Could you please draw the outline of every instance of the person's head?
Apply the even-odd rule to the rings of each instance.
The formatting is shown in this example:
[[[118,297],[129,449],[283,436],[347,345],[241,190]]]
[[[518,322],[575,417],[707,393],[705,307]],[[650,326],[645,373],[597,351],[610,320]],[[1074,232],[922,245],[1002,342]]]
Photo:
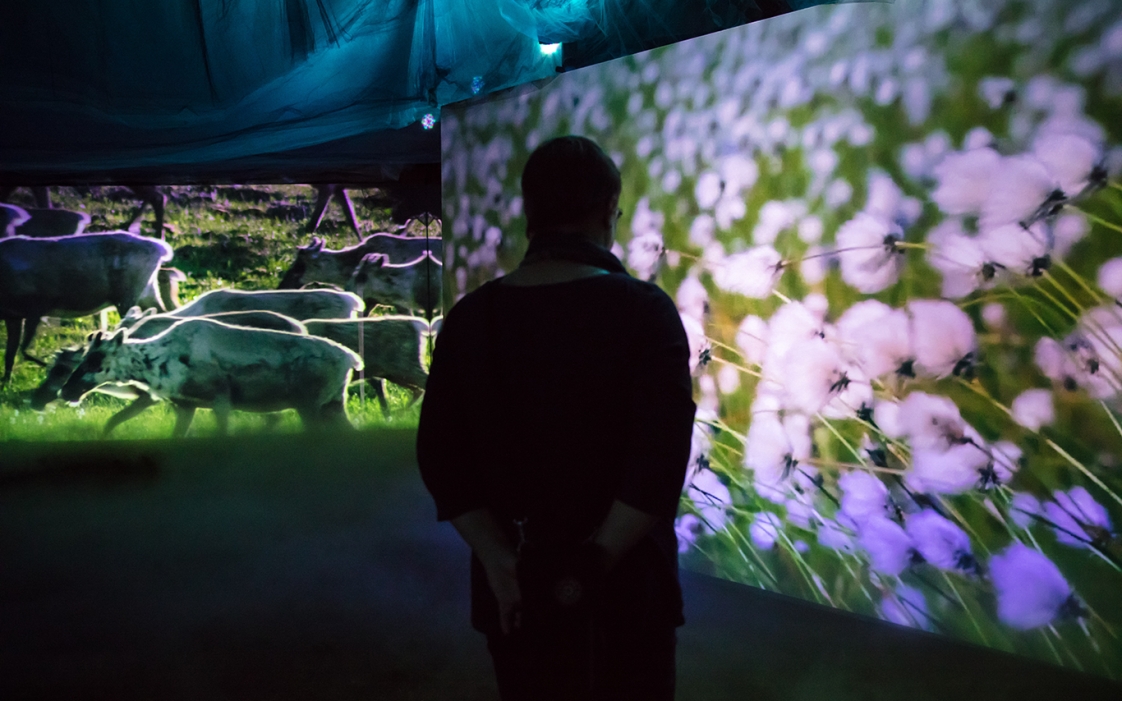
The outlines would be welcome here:
[[[608,248],[612,241],[622,183],[619,171],[614,163],[595,142],[581,136],[564,136],[552,139],[540,145],[531,155],[521,177],[523,207],[527,220],[527,234],[530,238],[543,233],[574,236],[586,239]]]

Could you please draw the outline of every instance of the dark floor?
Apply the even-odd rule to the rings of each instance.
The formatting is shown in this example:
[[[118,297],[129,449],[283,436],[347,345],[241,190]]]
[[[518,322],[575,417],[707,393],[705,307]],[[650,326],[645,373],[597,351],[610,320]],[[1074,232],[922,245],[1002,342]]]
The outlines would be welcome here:
[[[212,441],[71,447],[42,460],[40,447],[3,444],[0,455],[0,700],[14,699],[377,700],[494,699],[494,688],[483,643],[467,626],[466,549],[446,524],[437,524],[412,462],[412,434],[401,431],[314,444],[299,437],[266,437],[238,443]],[[689,623],[680,633],[678,698],[684,701],[852,699],[986,699],[1122,699],[1120,685],[689,573],[683,576]]]

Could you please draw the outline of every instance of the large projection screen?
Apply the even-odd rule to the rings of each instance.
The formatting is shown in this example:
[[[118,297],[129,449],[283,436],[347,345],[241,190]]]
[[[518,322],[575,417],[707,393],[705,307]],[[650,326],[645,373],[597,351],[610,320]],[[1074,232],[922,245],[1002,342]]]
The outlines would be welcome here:
[[[1122,11],[1114,1],[900,0],[813,8],[562,75],[547,83],[445,110],[442,120],[446,293],[450,301],[516,266],[526,247],[518,178],[532,148],[550,137],[574,132],[599,141],[622,169],[624,214],[615,251],[635,276],[656,282],[676,300],[691,341],[698,411],[690,473],[678,522],[682,561],[689,569],[1113,678],[1122,673],[1122,541],[1122,181]]]

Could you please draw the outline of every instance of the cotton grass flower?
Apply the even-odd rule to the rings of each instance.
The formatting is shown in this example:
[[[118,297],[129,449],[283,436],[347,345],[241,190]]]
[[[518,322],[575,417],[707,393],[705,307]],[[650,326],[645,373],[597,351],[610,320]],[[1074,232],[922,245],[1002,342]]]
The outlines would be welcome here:
[[[654,231],[648,231],[633,236],[628,243],[627,254],[627,263],[641,280],[652,280],[657,273],[665,251],[661,233]]]
[[[1092,182],[1103,177],[1099,174],[1103,158],[1103,152],[1101,146],[1078,134],[1045,131],[1037,135],[1032,144],[1032,155],[1044,166],[1066,196],[1073,197],[1092,185]]]
[[[783,525],[782,521],[776,514],[765,511],[756,514],[749,529],[749,536],[754,546],[761,550],[769,550],[773,548],[779,537],[779,531]]]
[[[714,531],[719,531],[727,525],[729,518],[727,509],[732,503],[728,488],[712,470],[702,469],[697,472],[687,492],[699,513],[700,517],[705,524]]]
[[[915,365],[917,372],[930,377],[941,377],[952,375],[970,377],[972,372],[977,350],[977,342],[972,322],[965,312],[952,303],[944,300],[929,300],[917,299],[909,302],[907,308],[911,321],[911,337],[916,361]]]
[[[1097,276],[1097,282],[1099,287],[1110,296],[1116,299],[1122,297],[1122,256],[1105,261],[1100,267]]]
[[[896,226],[884,220],[865,213],[858,213],[855,218],[841,226],[836,235],[837,254],[840,261],[841,273],[844,281],[862,293],[870,294],[882,291],[896,282],[904,265],[903,251],[896,244],[903,240],[903,232]]]
[[[1040,161],[1030,155],[1016,155],[1002,158],[992,172],[994,180],[981,207],[979,226],[983,233],[1010,224],[1020,224],[1027,227],[1042,217],[1050,215],[1063,202],[1065,195],[1052,175]]]
[[[988,265],[1008,271],[1013,274],[1030,277],[1038,277],[1051,266],[1051,236],[1046,222],[1038,221],[1027,227],[1019,223],[1008,223],[982,232],[977,239],[977,243]]]
[[[1020,425],[1032,431],[1038,431],[1041,427],[1051,425],[1055,420],[1055,413],[1051,391],[1044,389],[1030,389],[1023,392],[1014,399],[1011,405],[1012,417]]]
[[[1041,553],[1020,543],[1015,543],[1004,551],[992,557],[989,563],[990,574],[997,594],[999,619],[1008,626],[1020,630],[1029,630],[1045,626],[1059,618],[1077,615],[1081,609],[1070,586],[1054,563]]]
[[[852,470],[843,474],[838,480],[838,486],[841,490],[841,512],[847,516],[855,523],[860,525],[875,517],[886,517],[888,513],[888,489],[881,480],[871,473],[858,470]]]
[[[882,619],[895,624],[926,630],[932,630],[931,621],[923,593],[919,590],[900,583],[890,592],[886,592],[881,600],[880,611]]]
[[[941,296],[952,299],[960,299],[987,285],[994,278],[994,267],[987,262],[986,256],[977,240],[965,233],[961,220],[954,218],[944,221],[929,232],[927,236],[928,249],[926,255],[927,262],[942,275]]]
[[[779,253],[771,246],[757,246],[746,251],[729,255],[713,271],[713,282],[719,288],[725,291],[740,294],[750,298],[761,299],[769,297],[782,274],[784,262]]]
[[[869,559],[870,566],[874,571],[891,576],[900,575],[915,559],[916,553],[912,539],[900,525],[884,517],[873,517],[862,524],[859,530],[858,543]]]
[[[944,213],[954,216],[978,214],[989,197],[991,189],[1002,160],[1000,155],[990,147],[963,152],[948,154],[932,171],[938,185],[930,196]]]
[[[738,328],[735,339],[735,343],[742,353],[745,361],[751,365],[762,365],[767,345],[768,325],[761,317],[754,315],[748,315],[742,321]]]
[[[1088,548],[1093,543],[1101,543],[1110,538],[1112,526],[1108,513],[1105,508],[1096,501],[1085,488],[1076,486],[1066,492],[1056,491],[1053,495],[1053,500],[1043,504],[1044,514],[1053,525],[1057,542],[1076,547]]]
[[[790,479],[800,461],[808,459],[811,453],[810,427],[807,417],[792,413],[782,418],[775,413],[754,413],[747,437],[744,462],[745,468],[753,471],[755,482],[766,490],[778,490]]]
[[[958,526],[931,509],[925,509],[908,517],[905,524],[907,533],[912,539],[915,547],[925,561],[940,569],[950,571],[973,572],[977,567],[977,563],[972,553],[969,536]]]

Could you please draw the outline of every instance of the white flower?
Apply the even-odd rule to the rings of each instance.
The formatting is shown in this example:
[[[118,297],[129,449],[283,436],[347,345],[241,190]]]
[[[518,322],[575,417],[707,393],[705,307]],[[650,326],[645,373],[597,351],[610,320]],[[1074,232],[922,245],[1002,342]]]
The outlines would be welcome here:
[[[869,175],[867,189],[868,193],[864,212],[886,221],[895,221],[903,199],[903,193],[899,187],[889,175],[879,170],[872,170]]]
[[[1012,79],[1005,77],[988,77],[980,80],[978,86],[979,94],[991,109],[997,109],[1011,102],[1015,97],[1016,84]]]
[[[871,518],[888,516],[888,490],[881,480],[867,472],[854,470],[845,473],[838,479],[838,486],[842,490],[841,511],[858,525],[863,524]]]
[[[1044,132],[1037,135],[1032,144],[1032,155],[1043,164],[1065,195],[1072,197],[1084,190],[1091,182],[1092,177],[1103,158],[1102,147],[1079,134],[1052,132]]]
[[[700,519],[692,514],[685,514],[678,518],[675,524],[675,532],[678,543],[678,553],[683,554],[689,551],[690,546],[697,540],[698,533],[702,526]]]
[[[873,421],[887,437],[896,439],[905,435],[904,429],[900,423],[900,404],[892,401],[879,401],[874,405]]]
[[[1051,425],[1055,419],[1055,415],[1051,391],[1044,389],[1029,389],[1020,394],[1012,401],[1011,408],[1013,419],[1022,426],[1032,431],[1037,431],[1043,426]]]
[[[926,602],[922,592],[917,589],[899,583],[894,591],[885,593],[880,606],[881,616],[884,620],[900,625],[926,630],[931,630],[931,619],[927,612]]]
[[[899,417],[899,428],[909,439],[913,448],[912,463],[905,475],[908,484],[919,491],[937,493],[961,493],[978,485],[991,460],[981,438],[962,418],[956,405],[948,398],[912,391],[900,406]]]
[[[683,327],[686,332],[690,350],[690,366],[691,374],[698,368],[703,352],[710,348],[710,344],[701,321],[693,317],[682,315],[681,319]]]
[[[750,188],[757,182],[759,175],[759,168],[755,160],[740,153],[734,153],[722,159],[719,168],[720,174],[725,182],[725,192],[737,195],[745,189]]]
[[[969,537],[961,528],[931,509],[925,509],[921,512],[908,516],[906,523],[906,531],[913,541],[916,549],[927,562],[943,570],[973,571],[977,566],[973,556]]]
[[[848,203],[851,198],[853,193],[853,189],[849,182],[843,179],[839,178],[832,181],[827,187],[824,194],[824,201],[827,206],[832,209],[836,209]]]
[[[702,209],[710,209],[715,206],[723,191],[723,185],[719,174],[712,171],[705,171],[698,179],[695,189],[695,197],[699,207]]]
[[[858,540],[861,547],[868,555],[871,568],[880,573],[892,576],[898,575],[906,569],[913,559],[914,548],[912,540],[902,527],[885,517],[874,517],[866,521],[859,529]]]
[[[991,448],[992,457],[989,474],[983,473],[983,478],[980,486],[985,487],[992,486],[985,481],[987,480],[997,485],[1008,484],[1014,475],[1019,469],[1023,451],[1016,445],[1008,441],[998,441]]]
[[[815,245],[808,248],[799,265],[799,272],[805,282],[809,285],[816,285],[822,282],[828,273],[830,256],[823,248]]]
[[[985,127],[977,126],[968,131],[963,140],[963,146],[964,150],[969,151],[977,149],[988,148],[992,147],[995,142],[995,136]]]
[[[1122,256],[1105,261],[1101,266],[1098,273],[1097,280],[1099,287],[1110,296],[1116,298],[1122,297]]]
[[[819,544],[827,548],[840,552],[850,553],[854,551],[855,547],[854,541],[850,532],[834,521],[828,520],[824,520],[819,526],[817,530],[817,536]]]
[[[811,453],[811,443],[808,420],[803,416],[792,413],[781,419],[776,413],[762,413],[754,413],[747,437],[744,464],[746,468],[753,471],[756,483],[766,489],[778,490],[792,475],[799,461],[809,458]]]
[[[824,325],[820,317],[811,312],[803,303],[792,301],[781,306],[768,321],[767,343],[763,365],[767,367],[778,367],[792,346],[800,342],[823,334]]]
[[[712,242],[716,228],[716,223],[712,216],[708,214],[701,214],[691,222],[689,233],[689,239],[692,244],[699,247],[704,248]]]
[[[992,302],[984,305],[982,309],[982,316],[984,324],[991,330],[1000,331],[1006,328],[1007,322],[1007,315],[1005,307],[1000,303],[996,302]]]
[[[782,526],[782,522],[776,514],[765,511],[756,514],[749,529],[749,534],[752,542],[758,549],[769,550],[774,546],[779,536],[779,530]]]
[[[989,148],[984,148],[957,153],[949,153],[933,170],[933,174],[939,184],[930,196],[942,211],[950,215],[967,215],[979,213],[989,196],[991,187],[1002,159],[997,152]]]
[[[918,372],[931,377],[941,377],[949,375],[970,375],[975,357],[976,339],[972,321],[962,310],[949,301],[916,299],[909,302],[907,308],[912,321],[912,331],[911,338],[916,360],[915,368]]]
[[[824,230],[824,226],[822,220],[815,216],[809,216],[804,218],[799,222],[797,231],[800,240],[808,244],[813,244],[817,243],[821,240]]]
[[[779,253],[769,246],[758,246],[743,252],[729,255],[713,272],[713,281],[716,286],[724,291],[736,293],[752,298],[761,299],[768,297],[781,276],[783,261]]]
[[[1045,214],[1050,213],[1051,207],[1062,201],[1064,193],[1058,189],[1058,184],[1042,163],[1031,156],[1017,155],[1002,158],[992,173],[994,180],[982,205],[979,222],[980,229],[984,232],[1009,224],[1029,225]]]
[[[883,220],[865,213],[858,213],[854,219],[842,225],[836,234],[836,242],[843,280],[861,292],[868,294],[882,291],[896,282],[904,264],[903,251],[895,245],[904,237],[898,228]]]
[[[1072,546],[1086,548],[1094,541],[1101,541],[1110,537],[1111,523],[1108,513],[1083,487],[1076,487],[1066,492],[1056,491],[1053,495],[1054,500],[1043,504],[1045,516],[1054,526],[1057,542]]]
[[[943,275],[941,293],[943,297],[954,299],[965,297],[975,291],[992,277],[992,267],[987,268],[987,261],[981,247],[976,240],[965,233],[960,220],[949,218],[930,231],[927,236],[927,241],[930,246],[926,254],[927,262]]]
[[[629,265],[640,279],[649,280],[653,278],[657,272],[664,253],[663,240],[660,232],[646,232],[632,237],[628,244],[627,260]]]
[[[732,365],[723,365],[717,373],[717,384],[719,389],[722,394],[729,395],[733,394],[739,390],[741,383],[740,370]]]
[[[813,416],[823,408],[833,395],[841,390],[845,370],[840,355],[832,344],[821,338],[811,338],[792,346],[779,369],[779,375],[770,378],[785,388],[785,406]]]
[[[727,509],[731,504],[731,497],[728,489],[720,480],[716,473],[706,469],[701,469],[695,476],[687,492],[697,508],[701,518],[714,531],[720,530],[727,524],[729,517]]]
[[[717,203],[714,214],[716,223],[722,230],[726,230],[730,228],[734,222],[744,217],[747,212],[747,207],[745,201],[740,197],[726,193]]]
[[[753,231],[753,242],[757,244],[770,244],[774,242],[780,232],[794,225],[796,218],[801,215],[802,209],[799,205],[780,201],[769,201],[762,205],[758,214],[757,224]]]
[[[867,306],[869,319],[862,323],[855,323],[861,319],[847,318],[854,310],[873,301],[866,300],[850,308],[838,322],[839,337],[860,366],[869,377],[882,377],[895,374],[914,376],[913,366],[915,357],[913,350],[911,326],[908,316],[903,310],[892,309],[883,304],[884,312],[875,316],[870,312],[878,311],[877,307]],[[842,321],[849,322],[843,331]]]
[[[1027,229],[1018,223],[1005,224],[982,232],[977,238],[977,242],[987,262],[998,268],[1006,270],[1013,274],[1035,277],[1040,275],[1051,266],[1050,250],[1051,239],[1047,223],[1043,221],[1037,221]]]
[[[1056,566],[1046,556],[1020,543],[1016,543],[990,559],[990,573],[997,594],[999,619],[1007,625],[1020,630],[1029,630],[1049,624],[1058,617],[1069,614],[1078,609],[1072,590]]]
[[[768,325],[763,319],[755,315],[747,315],[738,327],[735,340],[737,347],[742,351],[745,361],[749,364],[758,365],[762,364],[767,344]]]
[[[708,294],[703,284],[693,274],[683,280],[676,293],[676,301],[679,311],[684,315],[700,320],[704,318],[708,310]]]

